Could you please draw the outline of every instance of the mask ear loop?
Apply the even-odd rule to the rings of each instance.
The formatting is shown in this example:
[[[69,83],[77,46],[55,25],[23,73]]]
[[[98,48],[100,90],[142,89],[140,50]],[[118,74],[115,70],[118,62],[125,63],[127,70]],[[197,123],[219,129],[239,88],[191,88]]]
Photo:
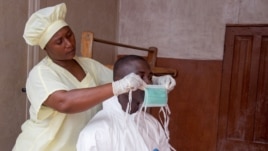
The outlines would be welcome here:
[[[137,118],[137,126],[139,127],[137,127],[139,130],[140,122],[140,118],[141,114],[143,114],[143,118],[144,120],[146,115],[147,109],[147,105],[146,107],[145,102],[142,102],[144,103],[140,106],[139,111]],[[149,132],[148,126],[149,125],[145,124],[146,128],[147,136]]]
[[[146,117],[147,108],[146,106],[145,109],[143,113],[143,118],[145,119],[146,118],[145,115]],[[146,123],[146,129],[147,137],[149,134],[148,135],[149,132],[148,125]]]
[[[143,108],[143,119],[146,119],[145,115],[146,117],[147,107],[145,104],[145,100],[144,99],[143,104],[140,109],[142,110]],[[149,132],[148,125],[146,124],[145,123],[146,129],[146,133],[148,137],[149,133],[148,135]],[[147,93],[147,91],[144,87],[143,91],[144,89],[144,93]]]
[[[137,127],[139,130],[140,122],[140,118],[142,111],[142,110],[144,106],[144,105],[143,103],[141,107],[140,105],[140,107],[137,114]]]
[[[129,100],[127,105],[126,112],[127,113],[129,113],[130,115],[131,110],[132,96],[132,89],[131,91],[130,89],[129,94],[128,100]]]
[[[170,139],[169,134],[169,130],[168,128],[169,124],[169,120],[170,120],[169,116],[171,113],[170,109],[168,105],[165,106],[160,108],[159,115],[159,119],[164,129],[165,134],[168,140]],[[169,144],[169,146],[172,151],[176,151],[176,149]],[[162,111],[164,119],[164,123],[160,115]]]
[[[161,123],[162,124],[167,138],[170,139],[169,134],[169,128],[168,130],[169,122],[169,117],[170,113],[171,113],[169,108],[167,104],[166,106],[160,108],[159,115],[159,119]],[[162,112],[164,120],[164,123],[160,115],[161,113]]]
[[[124,125],[126,130],[128,128],[126,127],[128,122],[126,121],[130,120],[128,118],[130,114],[131,110],[132,96],[132,90],[130,90],[129,93],[128,100],[129,100],[127,104],[127,107],[125,113],[124,119],[125,123],[124,121],[125,124]],[[126,140],[126,133],[127,131],[122,132],[124,133],[123,136],[124,140]],[[123,149],[128,150],[126,148]]]

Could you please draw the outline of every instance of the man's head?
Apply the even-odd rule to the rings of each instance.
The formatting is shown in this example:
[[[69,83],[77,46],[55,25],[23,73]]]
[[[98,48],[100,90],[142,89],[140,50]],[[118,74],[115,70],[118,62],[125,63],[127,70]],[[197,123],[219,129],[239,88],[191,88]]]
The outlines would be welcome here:
[[[138,75],[148,84],[152,84],[152,77],[153,75],[150,67],[147,61],[142,57],[134,55],[127,55],[117,60],[114,66],[113,72],[114,77],[114,81],[121,79],[125,76],[133,72],[134,73]],[[144,91],[140,90],[135,90],[137,91],[132,92],[132,100],[131,109],[130,113],[133,113],[137,111],[142,104],[144,99]],[[128,101],[129,102],[128,98],[128,93],[120,95],[119,94],[118,98],[123,110],[125,111],[127,106]]]

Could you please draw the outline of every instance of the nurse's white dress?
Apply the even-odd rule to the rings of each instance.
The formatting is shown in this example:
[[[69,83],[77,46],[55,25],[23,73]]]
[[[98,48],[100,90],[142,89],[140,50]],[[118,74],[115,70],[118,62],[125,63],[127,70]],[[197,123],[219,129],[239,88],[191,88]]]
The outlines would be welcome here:
[[[92,87],[107,83],[112,81],[112,71],[101,64],[89,58],[75,57],[75,59],[82,67],[86,73],[86,77],[82,81],[78,81],[71,73],[53,62],[49,57],[46,57],[32,69],[27,80],[26,89],[28,98],[31,104],[30,109],[30,119],[25,122],[22,126],[22,131],[16,141],[13,151],[76,151],[76,143],[80,132],[91,118],[95,115],[95,113],[101,109],[101,105],[98,105],[84,112],[73,114],[68,114],[60,113],[51,108],[42,105],[49,95],[58,90],[70,90],[78,88],[83,88]]]

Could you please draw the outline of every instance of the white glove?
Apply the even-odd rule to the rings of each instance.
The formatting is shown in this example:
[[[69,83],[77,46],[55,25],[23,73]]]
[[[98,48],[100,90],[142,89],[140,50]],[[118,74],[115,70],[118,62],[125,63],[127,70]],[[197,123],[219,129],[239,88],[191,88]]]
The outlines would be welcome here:
[[[134,73],[131,73],[129,74],[122,79],[121,79],[117,81],[112,82],[112,86],[114,95],[118,96],[118,95],[129,92],[130,90],[132,91],[136,91],[138,89],[145,89],[143,88],[147,85],[146,84],[140,77],[141,76],[139,76]]]
[[[156,77],[158,76],[153,76],[152,79],[153,84],[159,85],[163,85],[167,90],[169,92],[174,89],[175,85],[176,87],[176,82],[174,78],[169,75],[163,75],[165,76],[160,76]]]

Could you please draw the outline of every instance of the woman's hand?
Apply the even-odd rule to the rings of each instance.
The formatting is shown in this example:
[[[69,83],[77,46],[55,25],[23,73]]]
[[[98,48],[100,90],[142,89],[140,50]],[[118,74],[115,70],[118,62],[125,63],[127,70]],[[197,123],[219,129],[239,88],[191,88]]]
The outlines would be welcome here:
[[[143,88],[147,85],[146,84],[140,77],[141,76],[139,76],[134,73],[131,73],[129,74],[122,79],[118,80],[119,81],[115,81],[112,83],[113,91],[114,95],[118,96],[118,95],[129,92],[130,91],[134,91],[138,89],[145,89]]]
[[[174,89],[175,85],[176,87],[176,82],[174,78],[169,75],[165,75],[163,76],[153,76],[152,79],[153,84],[160,85],[161,85],[165,86],[168,91],[169,92]]]

